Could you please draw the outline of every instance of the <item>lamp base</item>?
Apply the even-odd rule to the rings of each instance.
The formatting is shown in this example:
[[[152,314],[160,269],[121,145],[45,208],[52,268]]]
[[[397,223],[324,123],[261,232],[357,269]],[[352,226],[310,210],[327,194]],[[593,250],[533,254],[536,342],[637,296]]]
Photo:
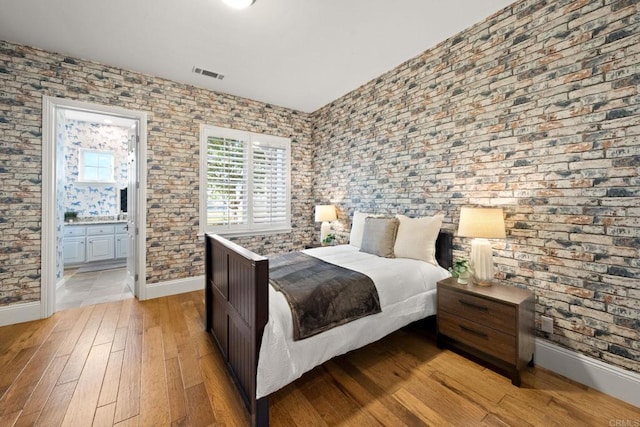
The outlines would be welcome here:
[[[331,228],[331,227],[329,223],[330,222],[324,221],[321,225],[320,244],[324,245],[324,241],[328,234],[330,234]]]
[[[477,280],[473,283],[478,286],[488,287],[492,286],[492,281],[479,281]]]
[[[470,265],[475,278],[474,283],[480,286],[491,286],[493,278],[495,274],[495,270],[493,262],[493,254],[490,242],[487,239],[477,238],[472,241],[470,260]]]

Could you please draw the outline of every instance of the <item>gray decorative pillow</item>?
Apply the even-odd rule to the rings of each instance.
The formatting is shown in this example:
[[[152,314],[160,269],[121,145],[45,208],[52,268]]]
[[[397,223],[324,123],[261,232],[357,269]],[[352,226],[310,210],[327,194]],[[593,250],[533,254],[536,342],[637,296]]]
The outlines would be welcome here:
[[[394,248],[396,236],[399,224],[399,220],[395,218],[377,218],[367,217],[365,220],[363,236],[360,251],[383,257],[394,258]]]

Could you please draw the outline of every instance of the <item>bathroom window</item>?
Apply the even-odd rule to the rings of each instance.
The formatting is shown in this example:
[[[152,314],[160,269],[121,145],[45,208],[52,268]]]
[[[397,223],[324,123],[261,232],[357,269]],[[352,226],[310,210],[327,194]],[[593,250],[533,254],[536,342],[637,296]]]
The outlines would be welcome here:
[[[100,183],[114,183],[114,156],[112,152],[108,151],[82,150],[80,151],[79,166],[79,181],[83,182]]]

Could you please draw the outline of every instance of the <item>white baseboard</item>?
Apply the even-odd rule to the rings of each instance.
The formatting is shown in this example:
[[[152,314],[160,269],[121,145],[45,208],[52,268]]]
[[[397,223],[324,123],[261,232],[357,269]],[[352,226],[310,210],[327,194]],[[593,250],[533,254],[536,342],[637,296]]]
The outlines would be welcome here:
[[[151,284],[147,284],[146,291],[146,299],[150,299],[162,297],[204,289],[205,277],[204,275],[195,277],[175,280]]]
[[[35,302],[32,302],[16,304],[0,307],[0,326],[4,326],[19,323],[41,319],[41,305],[39,300]]]
[[[564,348],[542,339],[536,337],[535,356],[535,363],[540,366],[597,390],[622,400],[640,408],[640,374],[625,370],[616,366]]]

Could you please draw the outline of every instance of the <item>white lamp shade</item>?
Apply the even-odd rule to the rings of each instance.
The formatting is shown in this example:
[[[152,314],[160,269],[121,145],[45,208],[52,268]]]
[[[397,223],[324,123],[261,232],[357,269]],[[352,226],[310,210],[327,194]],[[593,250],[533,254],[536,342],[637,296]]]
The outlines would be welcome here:
[[[500,208],[479,208],[461,207],[460,218],[458,232],[458,236],[463,237],[486,238],[505,238],[506,236],[503,215],[503,210]]]
[[[334,205],[317,205],[315,208],[315,221],[318,222],[333,221],[337,220],[337,215],[336,210]]]

